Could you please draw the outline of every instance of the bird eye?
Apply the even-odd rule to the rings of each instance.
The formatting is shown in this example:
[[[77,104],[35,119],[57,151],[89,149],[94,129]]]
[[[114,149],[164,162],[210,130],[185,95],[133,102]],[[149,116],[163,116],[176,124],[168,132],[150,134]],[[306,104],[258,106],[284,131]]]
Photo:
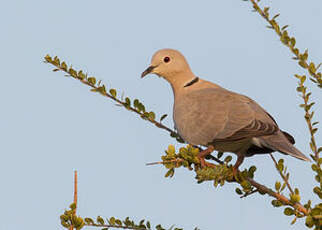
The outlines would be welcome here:
[[[170,60],[170,58],[168,57],[166,57],[163,59],[165,63],[168,63]]]

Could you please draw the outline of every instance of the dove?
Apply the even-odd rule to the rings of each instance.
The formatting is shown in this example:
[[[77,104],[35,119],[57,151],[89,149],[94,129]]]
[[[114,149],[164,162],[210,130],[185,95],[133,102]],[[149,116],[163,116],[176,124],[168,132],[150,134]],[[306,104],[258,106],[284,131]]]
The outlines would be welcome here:
[[[276,151],[306,161],[311,161],[294,146],[295,142],[294,138],[286,132],[281,130],[272,116],[257,103],[249,97],[228,90],[214,83],[201,79],[194,74],[185,58],[179,51],[172,49],[161,49],[153,55],[150,66],[141,74],[141,79],[149,74],[155,74],[169,82],[172,88],[174,96],[173,117],[175,128],[182,139],[189,144],[196,146],[203,146],[207,148],[199,152],[198,157],[202,167],[209,166],[210,163],[205,161],[205,157],[214,151],[229,152],[233,153],[237,155],[237,159],[233,167],[233,173],[235,177],[239,167],[243,162],[245,157],[249,157],[258,154],[264,154],[271,153]]]

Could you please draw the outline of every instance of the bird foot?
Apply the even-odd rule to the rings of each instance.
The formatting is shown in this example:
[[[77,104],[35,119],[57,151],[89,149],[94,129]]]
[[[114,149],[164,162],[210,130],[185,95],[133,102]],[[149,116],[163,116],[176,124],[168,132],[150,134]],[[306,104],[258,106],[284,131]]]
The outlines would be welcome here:
[[[205,161],[204,157],[202,157],[198,156],[198,158],[200,162],[201,168],[208,167],[214,168],[215,166],[215,165],[206,161]]]
[[[210,154],[210,153],[214,151],[214,147],[213,146],[209,146],[208,148],[200,152],[199,151],[198,158],[199,159],[201,166],[201,168],[207,167],[211,167],[213,168],[216,166],[213,164],[205,161],[205,157]]]
[[[239,182],[238,174],[238,170],[239,166],[243,163],[244,157],[244,155],[238,155],[237,160],[234,166],[233,167],[232,172],[233,170],[233,176],[237,182],[238,180]]]

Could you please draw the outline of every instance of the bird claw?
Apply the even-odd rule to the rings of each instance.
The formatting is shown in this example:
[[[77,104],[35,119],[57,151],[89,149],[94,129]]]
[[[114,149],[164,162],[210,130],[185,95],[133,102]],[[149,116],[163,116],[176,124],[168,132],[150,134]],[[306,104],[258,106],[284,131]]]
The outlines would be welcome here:
[[[199,157],[198,155],[198,158],[200,162],[201,168],[208,167],[214,168],[215,166],[215,165],[206,161],[205,161],[204,157]]]

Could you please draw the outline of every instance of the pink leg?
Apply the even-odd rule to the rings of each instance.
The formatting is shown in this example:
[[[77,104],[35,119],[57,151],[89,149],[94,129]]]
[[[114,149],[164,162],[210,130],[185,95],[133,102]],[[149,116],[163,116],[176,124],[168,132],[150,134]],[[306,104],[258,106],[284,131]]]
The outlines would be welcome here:
[[[238,156],[237,160],[234,166],[233,167],[233,174],[235,178],[236,180],[237,178],[238,167],[242,164],[245,157],[244,156],[244,155],[239,154],[236,156]]]
[[[213,146],[209,146],[208,148],[200,152],[199,151],[198,157],[200,161],[202,169],[204,167],[214,167],[214,165],[205,161],[205,157],[210,154],[210,153],[214,151],[214,147]]]

